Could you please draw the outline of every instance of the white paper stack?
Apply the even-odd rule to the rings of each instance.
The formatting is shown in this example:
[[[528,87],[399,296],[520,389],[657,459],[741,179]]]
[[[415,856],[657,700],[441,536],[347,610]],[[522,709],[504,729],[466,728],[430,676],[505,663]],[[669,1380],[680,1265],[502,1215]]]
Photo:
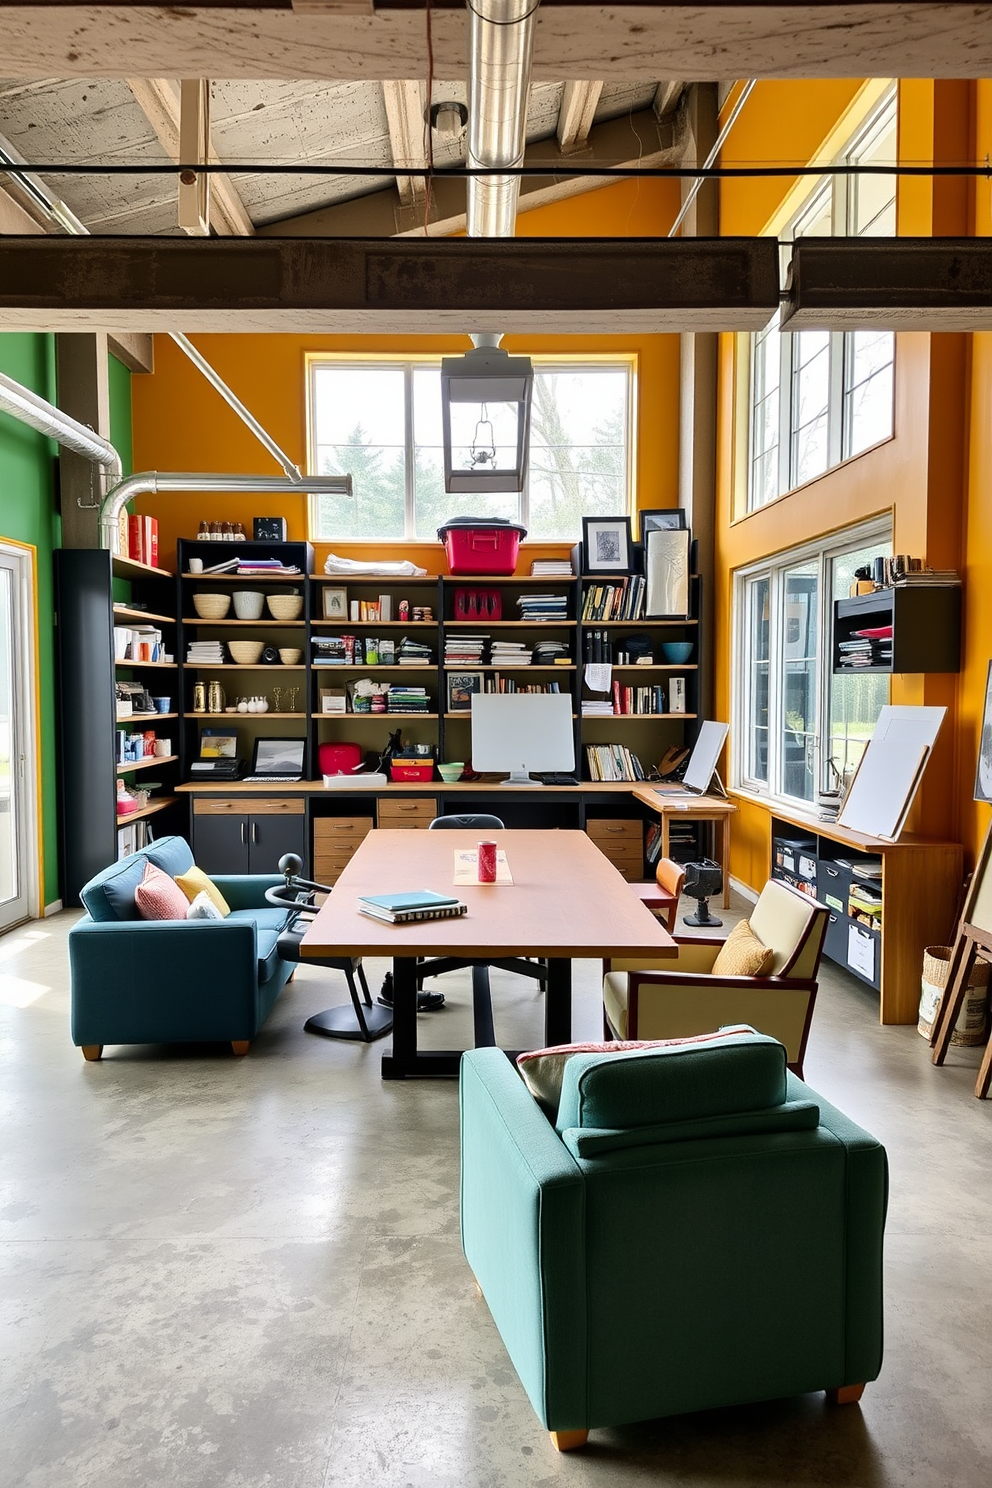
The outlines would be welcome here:
[[[222,641],[199,641],[188,643],[186,662],[191,663],[208,665],[213,664],[222,664],[224,660],[224,647]]]

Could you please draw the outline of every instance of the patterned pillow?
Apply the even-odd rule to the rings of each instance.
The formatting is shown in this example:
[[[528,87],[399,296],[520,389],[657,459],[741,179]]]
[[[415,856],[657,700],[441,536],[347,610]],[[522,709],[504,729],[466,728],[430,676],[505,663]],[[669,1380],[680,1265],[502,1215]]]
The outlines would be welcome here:
[[[748,920],[744,920],[734,927],[718,954],[711,969],[711,974],[715,976],[764,976],[770,971],[775,955],[774,949],[765,947],[752,931]]]
[[[146,861],[142,879],[135,892],[135,901],[141,918],[147,920],[182,920],[186,918],[189,902],[182,890],[170,876],[150,862]]]
[[[569,1059],[575,1054],[590,1053],[607,1055],[633,1051],[665,1048],[708,1042],[731,1033],[754,1032],[748,1025],[735,1025],[716,1032],[679,1038],[645,1041],[613,1041],[564,1044],[519,1054],[516,1061],[518,1072],[531,1093],[553,1121],[558,1110],[565,1067]]]
[[[187,907],[186,916],[187,920],[224,920],[224,916],[208,892],[204,890],[197,894]]]
[[[203,870],[195,866],[175,876],[175,880],[191,904],[202,894],[206,894],[219,911],[219,918],[226,918],[230,913],[230,907],[219,889]]]

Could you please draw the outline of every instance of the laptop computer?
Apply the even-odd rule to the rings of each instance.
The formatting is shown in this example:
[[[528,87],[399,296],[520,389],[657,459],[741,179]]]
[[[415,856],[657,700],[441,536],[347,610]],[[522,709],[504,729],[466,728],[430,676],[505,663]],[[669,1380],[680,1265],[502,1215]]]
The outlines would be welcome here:
[[[277,782],[295,782],[303,779],[305,738],[289,738],[255,737],[251,773],[242,778],[248,783]]]

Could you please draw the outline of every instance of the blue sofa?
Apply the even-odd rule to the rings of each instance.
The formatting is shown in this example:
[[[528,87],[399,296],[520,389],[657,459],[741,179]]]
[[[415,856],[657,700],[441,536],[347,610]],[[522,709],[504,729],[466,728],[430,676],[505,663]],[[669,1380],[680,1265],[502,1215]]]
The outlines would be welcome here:
[[[777,1041],[753,1032],[718,1036],[710,1044],[615,1054],[577,1053],[566,1064],[557,1116],[547,1115],[500,1050],[476,1049],[461,1062],[461,1227],[464,1252],[535,1412],[561,1451],[584,1444],[590,1429],[824,1390],[836,1404],[853,1402],[880,1371],[882,1355],[882,1244],[887,1195],[887,1158],[880,1144],[786,1070],[786,1050]]]
[[[106,1044],[226,1041],[237,1054],[245,1054],[295,967],[278,955],[277,940],[287,912],[265,904],[265,889],[284,881],[280,876],[213,876],[232,911],[224,920],[141,920],[132,899],[147,859],[173,877],[194,867],[193,855],[184,838],[166,837],[102,871],[84,886],[80,896],[87,913],[70,931],[71,1038],[89,1060],[99,1059]]]

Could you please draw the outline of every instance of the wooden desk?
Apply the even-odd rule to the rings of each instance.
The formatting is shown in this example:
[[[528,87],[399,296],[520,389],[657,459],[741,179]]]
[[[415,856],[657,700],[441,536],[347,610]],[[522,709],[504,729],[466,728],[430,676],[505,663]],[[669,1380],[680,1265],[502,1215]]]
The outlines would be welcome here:
[[[661,820],[661,857],[669,857],[670,824],[673,819],[689,819],[695,821],[711,821],[716,825],[719,842],[717,857],[723,874],[723,906],[730,908],[730,888],[729,819],[738,809],[734,803],[724,798],[691,794],[666,794],[657,787],[642,782],[633,788],[632,795],[659,815]]]
[[[417,957],[454,957],[494,964],[515,957],[539,957],[548,959],[545,1036],[548,1045],[571,1039],[571,957],[676,956],[676,944],[583,831],[502,831],[489,834],[506,852],[513,883],[509,886],[453,886],[453,851],[477,845],[479,831],[410,832],[377,830],[365,836],[301,942],[302,958],[326,955],[376,955],[394,958],[394,1020],[392,1053],[382,1058],[382,1077],[457,1076],[461,1051],[417,1052],[416,975]],[[356,908],[359,895],[419,890],[454,893],[469,905],[467,916],[395,926],[365,916]]]

